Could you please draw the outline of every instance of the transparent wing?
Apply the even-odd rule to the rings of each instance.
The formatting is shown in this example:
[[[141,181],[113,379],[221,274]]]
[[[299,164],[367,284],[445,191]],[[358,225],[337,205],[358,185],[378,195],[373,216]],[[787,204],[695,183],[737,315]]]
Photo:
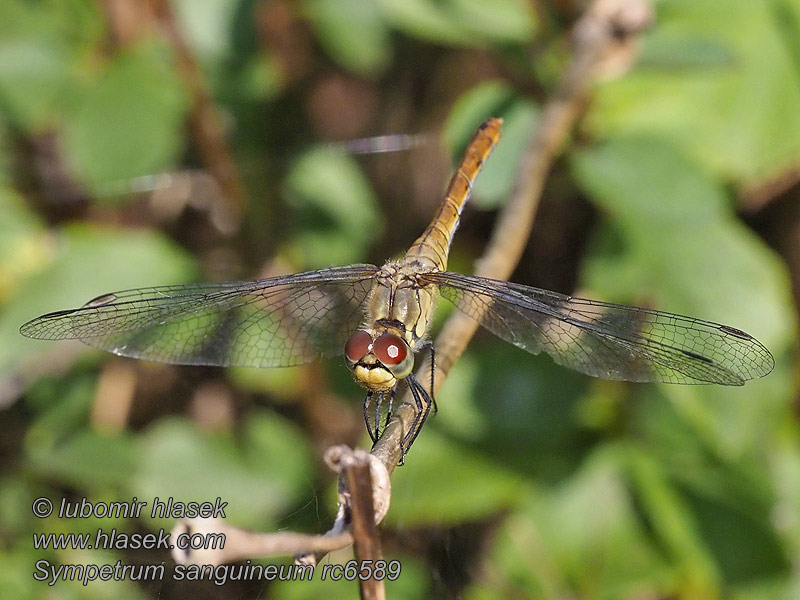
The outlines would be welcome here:
[[[100,296],[80,308],[49,313],[24,324],[20,330],[24,336],[41,339],[78,339],[90,345],[120,355],[176,364],[261,367],[290,366],[305,363],[320,355],[331,356],[342,352],[348,335],[357,328],[363,316],[362,305],[371,288],[377,267],[370,265],[352,265],[248,282],[177,285],[138,289]]]
[[[528,286],[448,272],[424,274],[421,279],[440,285],[441,294],[500,338],[534,354],[543,350],[559,364],[586,374],[608,379],[644,382],[742,384],[747,380],[767,375],[775,365],[768,349],[749,334],[731,327],[675,314],[572,297]]]

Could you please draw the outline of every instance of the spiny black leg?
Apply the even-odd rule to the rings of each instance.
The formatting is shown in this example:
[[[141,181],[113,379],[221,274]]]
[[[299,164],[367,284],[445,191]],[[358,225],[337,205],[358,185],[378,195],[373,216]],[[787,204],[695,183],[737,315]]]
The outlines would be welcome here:
[[[411,392],[416,404],[417,408],[414,419],[409,430],[401,441],[400,443],[401,455],[399,462],[400,466],[404,465],[405,456],[410,448],[410,446],[418,431],[418,424],[422,415],[423,407],[419,394],[419,393],[411,380],[413,374],[408,376],[407,381],[409,389]]]
[[[392,415],[393,407],[393,403],[395,398],[396,390],[396,385],[390,392],[388,409],[384,425],[384,432],[388,424],[390,419]]]
[[[431,406],[433,401],[430,396],[418,382],[413,374],[410,374],[406,380],[413,396],[417,407],[417,413],[410,429],[401,442],[401,453],[400,465],[404,464],[404,459],[414,441],[421,430],[430,412]]]
[[[435,356],[435,348],[432,342],[430,345],[431,361],[431,374],[430,379],[431,383],[430,388],[430,398],[434,414],[438,413],[438,407],[435,398],[435,382],[434,380],[436,363]]]
[[[375,414],[374,427],[375,437],[372,439],[374,444],[379,438],[381,434],[380,429],[380,413],[381,405],[383,400],[384,392],[380,391],[376,393],[375,410]]]
[[[363,410],[366,427],[367,430],[373,443],[377,442],[377,421],[374,432],[370,422],[369,417],[369,413],[368,409],[373,396],[373,391],[368,391],[365,398]]]
[[[430,365],[431,363],[430,380],[430,397],[434,414],[438,413],[438,407],[435,398],[435,372],[436,360],[435,347],[432,341],[426,341],[421,347],[421,349],[428,348],[430,351],[431,358]]]

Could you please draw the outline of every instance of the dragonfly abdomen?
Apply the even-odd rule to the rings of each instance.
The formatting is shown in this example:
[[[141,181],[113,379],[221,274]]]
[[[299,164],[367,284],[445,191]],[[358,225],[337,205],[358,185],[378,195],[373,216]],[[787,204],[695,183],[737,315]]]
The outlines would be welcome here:
[[[479,127],[469,144],[462,160],[450,181],[444,199],[437,209],[431,222],[422,234],[412,245],[406,254],[406,258],[415,259],[427,266],[445,270],[451,241],[459,222],[461,212],[469,198],[473,184],[485,161],[499,140],[502,119],[489,118]]]

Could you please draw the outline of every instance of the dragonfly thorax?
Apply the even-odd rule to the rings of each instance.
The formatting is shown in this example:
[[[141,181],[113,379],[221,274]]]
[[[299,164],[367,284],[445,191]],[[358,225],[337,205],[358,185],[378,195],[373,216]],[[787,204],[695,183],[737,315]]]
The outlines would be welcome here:
[[[427,331],[431,320],[436,286],[420,281],[420,274],[436,270],[420,266],[416,260],[406,260],[386,263],[377,275],[375,283],[369,295],[367,306],[366,323],[374,328],[381,323],[389,323],[415,352]]]

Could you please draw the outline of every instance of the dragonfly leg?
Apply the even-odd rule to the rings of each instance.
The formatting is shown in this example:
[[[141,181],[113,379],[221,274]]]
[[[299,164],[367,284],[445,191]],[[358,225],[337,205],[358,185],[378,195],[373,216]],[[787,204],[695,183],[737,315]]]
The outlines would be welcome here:
[[[378,422],[376,419],[374,427],[370,424],[369,411],[370,404],[373,398],[373,391],[368,391],[365,398],[363,410],[366,427],[367,430],[373,443],[377,442],[378,436]],[[380,401],[376,399],[376,404],[379,408]]]
[[[374,397],[374,401],[375,405],[374,410],[374,431],[373,444],[379,439],[380,435],[380,412],[383,399],[384,395],[384,391],[379,391]]]
[[[396,387],[391,390],[389,398],[388,410],[386,416],[384,426],[384,432],[392,416],[393,409],[393,405],[395,397],[396,391]]]
[[[418,435],[428,416],[433,402],[432,398],[428,393],[419,383],[414,375],[410,374],[406,379],[410,390],[414,398],[417,408],[417,413],[410,429],[406,434],[401,442],[401,453],[400,465],[404,464],[404,459],[414,441]]]
[[[434,343],[431,341],[425,341],[420,347],[420,349],[429,349],[431,357],[430,384],[430,397],[434,414],[438,413],[438,407],[434,397],[435,381],[436,355]]]

